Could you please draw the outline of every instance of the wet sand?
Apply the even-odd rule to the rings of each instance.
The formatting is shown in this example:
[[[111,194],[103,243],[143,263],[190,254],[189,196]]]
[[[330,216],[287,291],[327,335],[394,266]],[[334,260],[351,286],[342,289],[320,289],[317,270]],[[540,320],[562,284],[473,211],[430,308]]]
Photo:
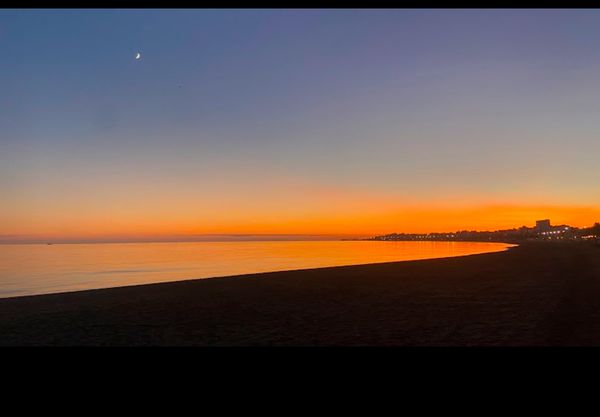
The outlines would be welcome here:
[[[587,244],[528,243],[504,252],[440,259],[269,273],[48,295],[0,299],[0,345],[108,345],[112,346],[131,345],[266,346],[281,345],[304,346],[489,346],[600,345],[600,247]]]

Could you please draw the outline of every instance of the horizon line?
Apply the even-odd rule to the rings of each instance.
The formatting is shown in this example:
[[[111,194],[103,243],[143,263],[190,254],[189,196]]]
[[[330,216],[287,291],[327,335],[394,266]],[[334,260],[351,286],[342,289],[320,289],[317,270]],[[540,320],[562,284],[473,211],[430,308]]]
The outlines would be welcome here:
[[[83,236],[65,237],[59,237],[27,235],[0,235],[0,244],[10,245],[11,244],[65,244],[88,243],[168,243],[203,242],[252,241],[281,241],[304,240],[324,240],[334,238],[355,238],[372,236],[371,234],[363,233],[326,233],[328,234],[310,233],[303,234],[297,233],[238,233],[226,234],[223,233],[219,234],[170,235],[136,236],[128,235],[120,236],[111,235],[105,236],[87,237]]]
[[[369,233],[216,233],[194,234],[150,235],[145,236],[127,235],[83,236],[67,236],[59,237],[55,236],[25,235],[6,234],[0,236],[0,244],[6,245],[15,244],[61,244],[94,243],[159,243],[212,242],[243,241],[262,241],[325,240],[333,238],[343,239],[348,238],[364,238],[384,236],[395,234],[403,234],[407,235],[467,232],[495,232],[533,227],[522,225],[506,229],[486,230],[476,230],[460,229],[452,231],[411,233],[407,232]],[[580,227],[564,224],[558,225],[578,229],[592,227],[600,222],[595,222],[588,227]]]

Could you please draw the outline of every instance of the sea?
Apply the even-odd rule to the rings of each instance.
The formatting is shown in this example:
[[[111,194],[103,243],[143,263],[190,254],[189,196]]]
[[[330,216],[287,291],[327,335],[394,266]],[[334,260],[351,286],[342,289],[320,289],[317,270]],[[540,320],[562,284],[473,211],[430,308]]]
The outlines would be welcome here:
[[[201,279],[266,272],[427,259],[461,256],[502,251],[513,245],[501,243],[457,242],[446,242],[333,240],[329,241],[247,241],[128,243],[42,244],[0,244],[0,298],[56,293],[184,280]]]

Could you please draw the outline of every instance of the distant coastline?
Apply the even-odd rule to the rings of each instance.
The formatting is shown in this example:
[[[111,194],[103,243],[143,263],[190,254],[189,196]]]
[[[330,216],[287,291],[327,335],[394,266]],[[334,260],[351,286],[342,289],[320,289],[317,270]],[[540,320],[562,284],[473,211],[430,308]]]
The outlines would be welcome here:
[[[519,243],[530,241],[571,241],[600,240],[600,223],[596,223],[592,226],[587,228],[580,228],[563,224],[559,225],[551,225],[549,218],[536,221],[536,227],[531,227],[523,226],[517,228],[493,231],[469,231],[465,230],[452,232],[414,233],[394,233],[372,237],[364,240],[385,241],[443,241],[476,242]]]

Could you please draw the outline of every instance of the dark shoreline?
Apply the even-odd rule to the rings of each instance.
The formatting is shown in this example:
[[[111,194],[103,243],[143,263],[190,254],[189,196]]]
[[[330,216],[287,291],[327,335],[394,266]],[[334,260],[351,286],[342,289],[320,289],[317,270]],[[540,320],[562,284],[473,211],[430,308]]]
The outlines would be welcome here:
[[[590,244],[558,243],[526,243],[502,252],[437,259],[323,268],[154,284],[0,299],[0,345],[197,345],[201,346],[300,345],[383,345],[390,346],[459,345],[463,346],[548,345],[600,345],[600,309],[596,306],[600,295],[600,249]]]

